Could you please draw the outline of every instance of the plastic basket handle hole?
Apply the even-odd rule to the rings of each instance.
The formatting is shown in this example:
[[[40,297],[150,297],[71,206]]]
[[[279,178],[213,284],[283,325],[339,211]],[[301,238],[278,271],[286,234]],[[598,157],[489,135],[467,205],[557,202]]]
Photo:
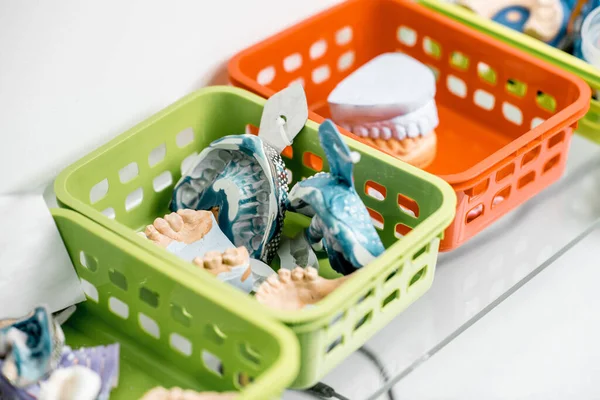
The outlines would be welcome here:
[[[373,226],[377,229],[379,230],[383,230],[384,228],[384,221],[383,216],[379,213],[367,207],[367,210],[371,218]]]
[[[374,312],[370,311],[360,319],[357,322],[354,327],[353,331],[356,331],[363,326],[372,319],[373,313]]]
[[[557,155],[553,157],[548,161],[544,165],[542,173],[546,173],[558,165],[561,157],[560,158],[560,154],[557,154]]]
[[[202,359],[204,364],[206,368],[217,376],[222,377],[224,372],[223,365],[221,359],[212,353],[206,350],[202,350]]]
[[[90,204],[94,204],[98,202],[104,198],[108,193],[109,188],[109,184],[108,179],[104,179],[99,182],[91,188],[89,196],[90,200]]]
[[[399,207],[401,212],[414,218],[418,218],[420,214],[420,209],[417,201],[403,194],[399,193],[397,197],[397,203]]]
[[[368,180],[365,184],[365,194],[372,198],[377,199],[375,200],[381,201],[385,200],[387,193],[386,187],[376,182]]]
[[[523,167],[532,162],[536,160],[539,155],[541,151],[541,146],[536,146],[536,147],[529,151],[524,155],[521,163],[521,167]]]
[[[341,336],[337,338],[327,346],[325,353],[327,354],[330,353],[336,348],[342,345],[344,341],[344,337],[342,336]]]
[[[421,280],[425,278],[427,271],[427,266],[425,266],[416,273],[414,274],[409,283],[409,287],[411,287]]]
[[[397,289],[391,293],[383,300],[381,308],[383,309],[393,302],[399,299],[400,297],[400,291]]]
[[[535,171],[531,171],[519,179],[518,184],[518,189],[521,189],[525,187],[531,183],[535,180]]]
[[[259,366],[261,361],[261,356],[259,352],[252,347],[249,343],[245,342],[240,344],[240,349],[239,347],[240,354],[242,357],[249,361],[253,364],[257,366]]]

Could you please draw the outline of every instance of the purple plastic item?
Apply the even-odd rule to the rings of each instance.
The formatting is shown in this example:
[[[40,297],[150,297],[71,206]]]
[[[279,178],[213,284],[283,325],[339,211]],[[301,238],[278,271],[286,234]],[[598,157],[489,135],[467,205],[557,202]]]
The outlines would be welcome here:
[[[73,350],[66,345],[63,349],[63,354],[60,362],[58,368],[67,368],[76,365],[84,366],[96,372],[100,376],[102,384],[98,398],[100,400],[105,400],[109,398],[111,390],[118,385],[120,348],[119,343],[106,346],[100,346]],[[32,385],[22,389],[18,389],[13,386],[0,373],[0,400],[33,400],[37,399],[40,391],[40,384]],[[0,369],[3,362],[0,359]]]

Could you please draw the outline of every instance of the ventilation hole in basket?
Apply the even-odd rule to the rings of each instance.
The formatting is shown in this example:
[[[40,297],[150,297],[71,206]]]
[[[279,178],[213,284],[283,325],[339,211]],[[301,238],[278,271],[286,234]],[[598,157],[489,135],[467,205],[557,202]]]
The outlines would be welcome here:
[[[428,249],[429,249],[429,245],[427,245],[423,247],[413,255],[413,261],[416,260],[422,255],[426,253],[427,253]]]
[[[111,268],[108,272],[110,281],[116,286],[125,291],[127,291],[128,287],[127,280],[124,274],[116,270]]]
[[[465,220],[467,224],[472,222],[478,218],[483,215],[484,210],[484,206],[483,204],[479,204],[467,212],[466,216],[466,220]]]
[[[462,53],[457,51],[453,51],[450,56],[450,65],[455,68],[463,71],[468,69],[469,63],[469,59],[466,55]]]
[[[260,353],[255,349],[248,343],[244,342],[240,344],[239,350],[242,357],[249,361],[257,366],[260,365],[261,357]]]
[[[89,196],[90,196],[90,204],[94,204],[101,200],[107,195],[109,188],[109,184],[107,179],[104,179],[98,183],[91,188]]]
[[[353,35],[353,31],[351,27],[350,26],[346,26],[336,32],[335,36],[335,40],[337,44],[341,46],[350,43],[352,40]]]
[[[165,171],[153,179],[153,187],[155,192],[160,192],[171,186],[173,182],[172,176],[170,172],[171,171]]]
[[[125,206],[126,211],[130,211],[137,207],[142,203],[143,197],[143,188],[139,188],[132,192],[126,197]]]
[[[285,147],[281,154],[282,156],[286,158],[291,159],[293,158],[293,148],[290,146],[286,146],[288,147]]]
[[[120,181],[122,183],[126,183],[138,176],[139,171],[138,166],[136,162],[132,162],[124,167],[118,172]]]
[[[322,65],[312,71],[312,80],[315,84],[319,84],[322,83],[327,80],[330,76],[330,70],[328,66],[326,65]]]
[[[531,183],[535,180],[535,173],[536,172],[532,171],[527,174],[519,179],[518,184],[518,188],[521,189],[525,187]]]
[[[370,289],[368,292],[363,295],[358,299],[357,304],[359,304],[361,303],[372,296],[373,296],[374,292],[374,289]],[[397,269],[396,271],[398,271]]]
[[[290,86],[295,84],[299,84],[303,86],[304,88],[305,84],[304,78],[300,77],[298,78],[293,80],[287,85]]]
[[[344,318],[345,314],[344,312],[339,312],[341,313],[336,314],[329,323],[329,325],[327,326],[331,327],[338,323],[339,322]]]
[[[560,160],[560,154],[558,154],[545,163],[542,172],[544,174],[556,166],[557,166]]]
[[[398,289],[396,289],[385,298],[382,303],[382,309],[384,308],[394,301],[399,299],[400,295],[400,293]]]
[[[176,135],[176,143],[178,147],[182,148],[192,143],[194,139],[194,133],[193,129],[190,127],[180,132]]]
[[[491,68],[488,64],[481,62],[480,61],[477,65],[477,72],[480,79],[487,83],[494,85],[495,85],[497,79],[497,75],[494,69]]]
[[[325,53],[327,49],[327,42],[323,39],[322,39],[312,44],[309,51],[310,58],[314,60],[319,58],[323,56]]]
[[[490,93],[480,89],[479,89],[474,92],[474,103],[478,106],[488,111],[493,109],[495,104],[495,97]]]
[[[512,176],[512,173],[513,175],[515,169],[515,165],[512,163],[508,165],[507,165],[501,169],[496,173],[496,182],[500,182],[506,178]]]
[[[372,209],[367,207],[368,213],[370,214],[373,225],[376,229],[383,230],[384,228],[384,220],[382,215],[376,211],[372,210]]]
[[[236,374],[236,378],[234,382],[235,386],[240,389],[245,387],[252,383],[253,383],[254,379],[246,373],[242,372]]]
[[[171,311],[171,315],[174,320],[187,327],[189,327],[191,322],[192,315],[183,307],[175,303],[171,303],[170,306]]]
[[[425,278],[427,271],[427,266],[419,270],[411,279],[409,283],[409,287],[412,286],[419,281]]]
[[[129,315],[129,308],[127,304],[120,300],[114,297],[110,297],[109,300],[109,310],[116,315],[124,319],[127,319]]]
[[[399,239],[400,239],[407,235],[407,234],[413,229],[408,226],[404,224],[400,223],[397,223],[395,227],[395,237]]]
[[[142,313],[139,313],[138,316],[139,323],[143,331],[144,331],[151,336],[157,339],[161,338],[160,337],[160,330],[158,325],[155,320]]]
[[[326,350],[326,354],[331,352],[337,347],[342,345],[344,340],[343,336],[341,336],[337,338],[327,346]]]
[[[302,63],[302,57],[300,53],[295,53],[286,57],[283,61],[283,66],[285,71],[288,72],[292,72],[296,70],[301,67]]]
[[[431,71],[434,75],[436,82],[439,81],[440,75],[440,70],[437,68],[431,65],[427,64],[427,66]]]
[[[311,152],[304,152],[303,157],[303,164],[307,167],[313,170],[318,172],[322,171],[323,167],[323,159],[320,157]]]
[[[257,82],[261,85],[267,85],[271,83],[275,77],[275,68],[272,66],[268,66],[260,71],[257,75]]]
[[[225,340],[227,337],[220,329],[219,327],[214,324],[210,324],[206,326],[205,331],[205,337],[211,341],[216,344],[222,344]]]
[[[509,186],[500,191],[495,195],[493,199],[491,208],[493,209],[494,208],[503,202],[507,199],[508,199],[511,193],[511,187]]]
[[[192,344],[190,340],[176,333],[172,333],[170,336],[170,345],[173,349],[186,356],[190,356],[192,353]]]
[[[556,103],[556,99],[552,96],[541,91],[537,91],[536,98],[536,102],[539,107],[548,112],[553,113],[556,111],[557,104]]]
[[[355,59],[355,55],[354,51],[348,51],[340,56],[338,59],[337,66],[339,71],[344,71],[350,68],[353,64]]]
[[[115,219],[116,215],[114,208],[110,207],[100,212],[104,215],[110,219]]]
[[[291,170],[287,168],[285,170],[286,174],[286,178],[287,178],[288,185],[291,185],[293,181],[293,174]]]
[[[512,79],[512,78],[507,80],[506,85],[506,91],[509,93],[518,97],[524,97],[526,93],[527,89],[527,85],[524,83],[515,79]]]
[[[480,182],[473,187],[465,191],[466,195],[471,199],[475,198],[483,194],[487,191],[489,184],[489,179],[485,179],[484,181]]]
[[[81,288],[86,296],[93,301],[97,303],[98,303],[99,299],[99,296],[97,288],[92,284],[88,281],[82,278],[80,278]]]
[[[528,164],[534,161],[539,155],[541,151],[541,145],[539,145],[534,148],[526,153],[523,157],[521,164],[521,168]]]
[[[447,80],[447,86],[449,91],[453,94],[461,98],[465,98],[467,95],[467,87],[465,82],[461,79],[452,75],[448,75]]]
[[[401,43],[407,46],[412,47],[416,44],[417,40],[417,36],[416,31],[408,27],[404,26],[400,26],[397,30],[397,40]]]
[[[387,193],[387,189],[382,185],[376,182],[368,180],[365,184],[365,194],[379,201],[385,200]]]
[[[209,370],[221,378],[223,375],[223,371],[221,359],[207,350],[202,350],[202,359],[205,366]]]
[[[148,157],[148,163],[150,167],[152,167],[163,161],[166,155],[166,144],[163,143],[155,148],[151,151]]]
[[[159,294],[147,288],[143,287],[141,288],[140,289],[139,296],[141,300],[150,306],[154,308],[158,307],[159,303]]]
[[[196,158],[199,154],[195,152],[188,156],[182,161],[181,166],[181,171],[182,177],[191,173],[191,169],[193,168],[195,164]]]
[[[523,122],[523,115],[521,110],[516,106],[512,104],[507,102],[503,102],[502,107],[503,115],[508,121],[512,122],[517,125],[521,125]]]
[[[439,44],[429,37],[425,37],[423,40],[423,49],[426,54],[434,58],[439,59],[441,56],[442,52],[441,47]]]
[[[396,269],[389,273],[387,277],[385,278],[384,283],[386,283],[392,279],[393,277],[398,276],[399,276],[400,270],[401,269]]]
[[[356,331],[363,326],[372,319],[373,313],[374,312],[370,311],[360,319],[357,322],[354,327],[354,331]]]
[[[98,264],[97,259],[94,257],[82,251],[80,251],[80,264],[84,267],[93,272],[97,271]]]
[[[531,124],[531,129],[533,129],[538,126],[544,122],[545,122],[545,119],[537,117],[536,117],[532,119]]]
[[[401,211],[406,214],[415,218],[418,218],[420,213],[418,203],[414,200],[402,194],[398,194],[397,202]]]
[[[560,132],[549,139],[548,144],[548,148],[550,149],[554,147],[563,141],[565,137],[565,133],[566,132],[562,131]]]

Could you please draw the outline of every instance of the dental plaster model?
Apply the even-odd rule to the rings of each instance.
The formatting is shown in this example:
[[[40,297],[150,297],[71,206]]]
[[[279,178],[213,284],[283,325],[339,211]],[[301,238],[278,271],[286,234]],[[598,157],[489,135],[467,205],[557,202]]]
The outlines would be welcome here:
[[[176,388],[166,389],[162,387],[156,387],[145,394],[140,400],[229,400],[233,399],[238,395],[235,393],[224,393],[208,392],[200,393],[190,390],[184,390],[180,388]]]
[[[291,271],[281,268],[276,276],[269,277],[266,282],[261,285],[256,294],[257,301],[275,308],[286,309],[298,309],[318,302],[342,284],[349,274],[366,265],[383,253],[385,249],[372,223],[369,213],[354,188],[353,175],[353,164],[359,161],[358,153],[351,152],[334,124],[327,119],[319,128],[320,140],[330,167],[330,173],[322,172],[297,183],[292,189],[288,198],[288,210],[313,218],[306,232],[306,239],[315,251],[326,250],[331,267],[345,277],[330,280],[319,277],[316,268],[297,268]]]
[[[42,383],[39,396],[39,400],[94,400],[98,399],[102,382],[98,374],[86,367],[76,365],[66,368],[61,368],[55,371],[47,381]]]
[[[250,259],[247,249],[242,246],[236,248],[232,242],[224,235],[216,221],[213,212],[199,210],[182,209],[174,213],[169,214],[162,218],[157,218],[152,225],[148,225],[145,231],[145,236],[156,244],[175,254],[185,260],[191,262],[215,276],[220,280],[229,283],[247,293],[251,292],[270,275],[275,273],[272,269],[258,260]]]
[[[288,191],[287,177],[284,163],[280,155],[284,148],[289,145],[303,127],[308,117],[308,111],[305,94],[301,85],[295,84],[276,94],[266,102],[261,120],[258,137],[248,134],[226,136],[213,142],[199,154],[194,164],[175,186],[170,209],[175,212],[182,209],[203,210],[218,209],[218,224],[222,231],[236,247],[245,247],[252,258],[260,260],[267,264],[271,263],[279,245],[281,231],[285,214],[285,203]]]
[[[65,339],[60,325],[54,320],[46,307],[38,307],[29,315],[20,319],[0,321],[0,359],[3,359],[1,373],[11,385],[17,388],[21,388],[35,383],[44,378],[56,368],[61,358],[61,354]]]
[[[435,76],[429,68],[413,58],[401,53],[386,53],[374,58],[345,78],[329,95],[328,101],[333,121],[376,147],[384,149],[404,161],[421,168],[428,166],[435,158],[437,137],[434,131],[438,124],[438,117],[435,99],[436,87]]]
[[[516,30],[529,35],[552,45],[558,44],[564,32],[572,6],[571,1],[551,0],[458,0],[456,3],[472,10],[482,17],[490,19]]]

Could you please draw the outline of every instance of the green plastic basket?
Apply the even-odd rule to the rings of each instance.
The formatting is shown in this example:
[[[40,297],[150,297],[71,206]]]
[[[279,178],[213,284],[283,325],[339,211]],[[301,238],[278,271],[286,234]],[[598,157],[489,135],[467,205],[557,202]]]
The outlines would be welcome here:
[[[438,0],[417,0],[424,5],[447,16],[529,53],[539,58],[554,64],[580,77],[588,83],[594,94],[600,89],[600,70],[583,61],[569,54],[555,48],[545,43],[490,20],[481,17],[466,8]],[[590,108],[586,116],[579,121],[577,133],[595,142],[600,144],[600,102],[592,98]]]
[[[63,327],[68,344],[74,348],[119,342],[121,346],[119,386],[111,393],[111,399],[138,399],[147,391],[158,385],[169,387],[177,386],[202,391],[241,391],[237,398],[262,400],[277,398],[298,374],[298,344],[291,332],[275,322],[255,315],[250,304],[237,304],[235,297],[221,296],[219,288],[195,279],[184,269],[175,268],[138,247],[133,246],[116,234],[85,217],[70,210],[54,209],[52,213],[65,243],[88,300],[78,306],[78,310]]]
[[[140,248],[172,264],[174,269],[163,271],[166,276],[182,270],[189,275],[191,283],[209,282],[221,296],[275,318],[292,328],[300,343],[300,372],[292,387],[299,388],[311,386],[382,327],[430,288],[436,265],[440,236],[454,218],[456,199],[453,189],[442,180],[351,139],[344,138],[352,149],[361,153],[361,161],[355,169],[355,185],[380,229],[380,235],[387,251],[368,266],[358,271],[341,287],[313,308],[294,312],[283,312],[270,309],[201,270],[156,246],[136,233],[156,218],[167,213],[173,185],[179,178],[187,160],[217,138],[226,135],[243,133],[252,126],[258,126],[265,100],[247,91],[231,87],[210,87],[189,95],[83,158],[62,172],[55,183],[55,191],[60,204],[73,209],[105,226],[129,241],[121,243],[124,251]],[[315,159],[321,159],[324,171],[328,168],[318,137],[318,124],[309,121],[293,142],[293,154],[284,151],[284,160],[294,181],[316,173],[308,165],[320,164]],[[308,220],[288,212],[285,223],[285,230],[289,235],[308,225]],[[99,187],[107,190],[103,198],[91,205],[90,194]],[[321,274],[327,276],[335,274],[325,260],[321,260]],[[138,176],[123,184],[123,170],[134,170]],[[416,215],[403,211],[399,203],[408,205]],[[142,193],[143,199],[132,207],[133,197]],[[158,179],[169,184],[156,184]]]

